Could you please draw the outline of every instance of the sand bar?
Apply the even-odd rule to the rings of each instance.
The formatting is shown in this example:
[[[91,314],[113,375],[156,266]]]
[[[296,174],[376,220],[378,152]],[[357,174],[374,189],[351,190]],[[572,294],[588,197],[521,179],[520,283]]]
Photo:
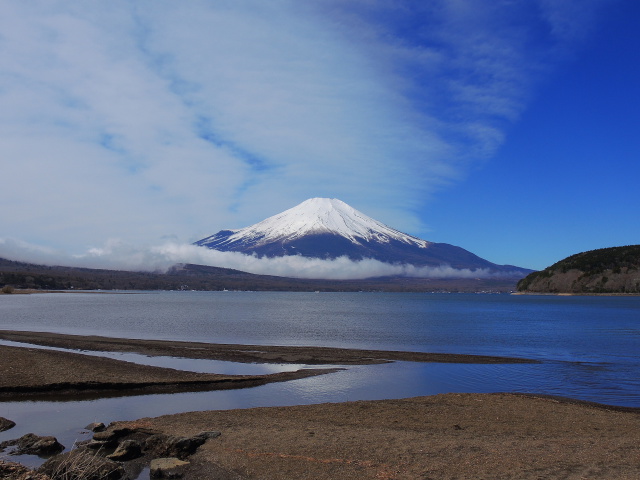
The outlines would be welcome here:
[[[155,393],[168,393],[241,388],[252,387],[278,381],[284,381],[332,372],[332,369],[309,369],[265,375],[225,375],[197,373],[158,367],[142,365],[112,359],[65,352],[0,345],[1,370],[0,381],[0,398],[5,400],[12,399],[49,399],[53,397],[60,399],[67,397],[75,400],[108,396],[122,396]]]
[[[524,363],[537,363],[532,359],[491,356],[395,351],[350,349],[306,346],[277,346],[222,344],[161,340],[149,340],[114,338],[98,336],[86,336],[39,332],[0,330],[0,339],[46,346],[79,350],[137,353],[152,356],[168,356],[198,359],[222,360],[247,363],[271,363],[319,365],[327,364],[350,365],[376,364],[394,361],[499,364]]]

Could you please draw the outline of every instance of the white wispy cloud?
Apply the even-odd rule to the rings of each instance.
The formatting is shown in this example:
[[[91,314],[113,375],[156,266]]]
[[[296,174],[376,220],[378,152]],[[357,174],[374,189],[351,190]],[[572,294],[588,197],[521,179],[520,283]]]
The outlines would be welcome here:
[[[372,259],[354,260],[344,257],[328,260],[294,256],[268,258],[234,252],[222,252],[192,245],[170,242],[143,248],[112,239],[108,241],[102,246],[93,248],[81,255],[69,255],[64,252],[27,244],[26,242],[0,238],[0,251],[16,260],[40,263],[46,265],[58,265],[105,269],[120,269],[134,271],[151,271],[164,272],[176,264],[194,264],[229,268],[256,274],[309,279],[331,279],[335,280],[358,279],[386,276],[398,276],[441,279],[446,278],[489,278],[507,274],[491,272],[487,269],[457,269],[447,265],[433,267],[425,266],[421,267],[407,264],[391,264]]]
[[[188,243],[226,227],[243,227],[314,196],[336,197],[401,230],[420,236],[427,230],[417,213],[434,192],[465,176],[470,163],[488,158],[503,141],[505,125],[516,120],[533,86],[548,63],[545,54],[577,38],[603,0],[511,2],[444,0],[429,2],[365,0],[268,1],[253,0],[172,2],[168,0],[60,2],[7,0],[0,5],[0,222],[4,235],[80,254],[114,236],[134,244],[153,244],[170,235]],[[567,27],[577,5],[583,13]]]

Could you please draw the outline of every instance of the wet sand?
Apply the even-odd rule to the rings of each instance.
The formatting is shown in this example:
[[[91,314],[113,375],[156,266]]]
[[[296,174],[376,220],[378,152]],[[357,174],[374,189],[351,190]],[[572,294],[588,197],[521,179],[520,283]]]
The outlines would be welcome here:
[[[133,395],[153,393],[167,393],[252,387],[276,381],[284,381],[332,372],[332,369],[309,369],[265,375],[230,375],[204,374],[136,364],[128,362],[73,353],[0,345],[1,370],[0,381],[0,399],[55,399],[70,398],[75,399]]]
[[[53,347],[82,350],[137,353],[152,356],[169,356],[198,359],[221,360],[248,363],[283,363],[317,365],[327,364],[350,365],[374,364],[395,361],[498,364],[513,363],[537,363],[529,359],[492,356],[393,351],[349,349],[321,347],[245,345],[153,340],[127,339],[96,336],[84,336],[52,333],[0,330],[0,339]]]
[[[230,375],[204,374],[135,364],[123,361],[74,353],[14,346],[0,346],[0,357],[2,361],[2,374],[0,378],[0,398],[88,397],[136,395],[151,393],[167,393],[251,387],[277,381],[286,381],[321,374],[335,372],[334,368],[303,369],[293,372],[284,372],[266,375]],[[0,331],[0,339],[28,344],[77,350],[136,353],[146,355],[263,363],[324,365],[329,364],[350,365],[383,363],[395,360],[430,362],[484,363],[523,363],[531,360],[499,357],[437,354],[412,352],[361,350],[315,347],[238,345],[127,339],[59,334],[40,332]]]

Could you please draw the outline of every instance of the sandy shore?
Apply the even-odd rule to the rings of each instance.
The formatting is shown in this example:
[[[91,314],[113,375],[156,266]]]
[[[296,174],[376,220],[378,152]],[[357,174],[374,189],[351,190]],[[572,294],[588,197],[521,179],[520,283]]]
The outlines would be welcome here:
[[[219,438],[209,441],[192,457],[184,478],[199,479],[454,479],[639,479],[640,475],[640,414],[612,410],[588,404],[509,394],[447,394],[398,400],[356,402],[290,407],[259,408],[243,410],[196,412],[140,420],[135,424],[179,435],[192,435],[200,431],[214,429],[223,432]]]
[[[621,409],[558,399],[509,394],[450,394],[405,399],[222,411],[193,412],[117,423],[174,435],[191,436],[203,431],[221,431],[220,437],[208,440],[189,460],[183,479],[364,479],[640,479],[640,414],[637,409]],[[255,376],[233,376],[189,373],[72,353],[0,346],[2,365],[0,388],[1,395],[76,394],[91,391],[98,394],[134,390],[136,394],[163,389],[168,392],[192,389],[233,388],[289,379],[286,374]],[[312,348],[236,346],[114,339],[25,332],[2,332],[0,338],[67,347],[205,358],[302,362],[302,358],[319,363],[370,363],[388,361],[395,355],[411,357],[411,352],[384,352]],[[444,361],[480,360],[474,357],[455,356]],[[481,356],[484,361],[515,361]],[[417,353],[415,359],[430,355]],[[319,373],[305,370],[303,375]]]

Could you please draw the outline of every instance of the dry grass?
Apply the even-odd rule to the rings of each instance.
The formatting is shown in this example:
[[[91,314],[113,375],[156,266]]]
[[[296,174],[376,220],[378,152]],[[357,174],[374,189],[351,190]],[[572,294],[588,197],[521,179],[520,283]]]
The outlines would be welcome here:
[[[99,450],[94,453],[90,453],[85,450],[80,450],[76,448],[63,455],[62,461],[57,462],[52,470],[48,474],[51,480],[101,480],[110,478],[117,471],[121,469],[119,464],[109,465],[105,463],[105,459],[100,455],[101,451]]]

